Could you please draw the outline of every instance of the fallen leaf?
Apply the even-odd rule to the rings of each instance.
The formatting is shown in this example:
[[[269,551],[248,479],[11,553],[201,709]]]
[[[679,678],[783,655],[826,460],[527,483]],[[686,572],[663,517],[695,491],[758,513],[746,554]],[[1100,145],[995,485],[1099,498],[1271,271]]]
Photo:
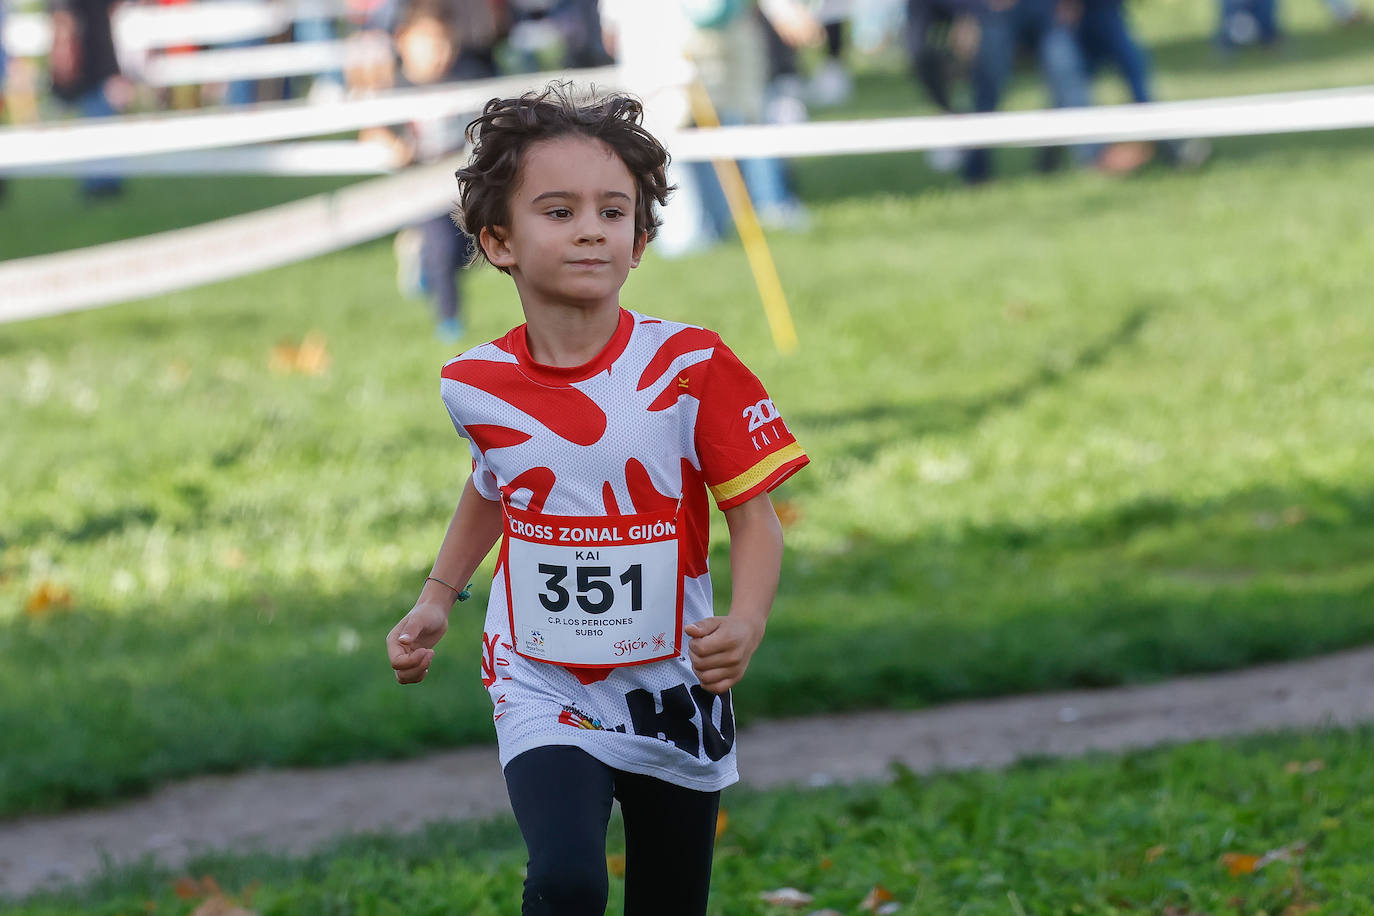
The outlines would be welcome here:
[[[1032,317],[1032,309],[1026,302],[1018,300],[1010,300],[1005,303],[1003,311],[1004,316],[1007,320],[1019,322],[1027,320]]]
[[[205,901],[192,911],[191,916],[260,916],[256,912],[242,908],[221,895],[215,895]]]
[[[177,879],[173,884],[173,890],[175,895],[180,899],[187,900],[202,896],[202,894],[199,882],[195,879],[183,876]]]
[[[328,369],[331,362],[327,347],[327,340],[321,332],[314,330],[307,333],[299,345],[288,341],[280,343],[272,348],[269,364],[272,370],[279,374],[297,373],[311,375],[319,375]]]
[[[296,368],[301,373],[311,375],[320,375],[330,367],[330,357],[327,350],[326,338],[321,332],[311,331],[305,337],[297,353]]]
[[[792,502],[784,500],[780,500],[774,504],[775,512],[783,528],[789,528],[803,518],[803,511]]]
[[[811,903],[813,899],[812,895],[791,887],[785,887],[761,893],[760,898],[766,902],[773,905],[799,908]]]
[[[1260,857],[1251,854],[1235,853],[1225,853],[1220,858],[1220,862],[1228,871],[1232,877],[1238,877],[1245,874],[1250,874],[1254,872]]]
[[[718,842],[728,827],[729,820],[728,811],[722,808],[718,812],[715,833],[715,838]]]
[[[1147,863],[1152,863],[1158,860],[1167,850],[1167,845],[1160,844],[1151,847],[1145,851],[1144,858]]]
[[[819,867],[823,870],[830,870],[833,866],[833,858],[826,856],[819,861]]]
[[[1281,517],[1284,523],[1289,526],[1294,526],[1300,524],[1308,518],[1306,510],[1300,506],[1290,506],[1283,511]]]
[[[1305,762],[1296,760],[1290,761],[1285,765],[1285,771],[1290,774],[1295,774],[1302,773],[1309,774],[1319,772],[1326,768],[1325,760],[1319,759],[1314,759]]]
[[[64,586],[45,580],[39,584],[29,596],[25,604],[25,612],[29,617],[40,618],[56,611],[69,608],[72,604],[72,595],[69,589]]]
[[[880,884],[876,884],[860,904],[860,908],[871,912],[878,913],[881,905],[894,899],[893,894]]]
[[[1320,909],[1320,905],[1313,903],[1302,903],[1301,902],[1291,904],[1282,911],[1282,916],[1302,916]]]
[[[618,878],[624,877],[626,868],[626,857],[621,854],[611,854],[606,857],[608,871],[613,875]]]

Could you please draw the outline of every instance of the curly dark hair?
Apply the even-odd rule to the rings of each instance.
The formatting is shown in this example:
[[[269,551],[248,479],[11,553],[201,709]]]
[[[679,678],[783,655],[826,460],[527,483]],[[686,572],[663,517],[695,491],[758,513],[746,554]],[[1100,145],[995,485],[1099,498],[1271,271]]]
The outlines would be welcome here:
[[[642,126],[643,107],[639,99],[619,93],[578,101],[570,83],[550,83],[543,91],[526,93],[518,97],[489,100],[480,116],[468,125],[466,136],[473,147],[468,165],[455,173],[459,188],[459,202],[452,215],[455,223],[476,240],[482,230],[510,225],[510,197],[517,185],[524,152],[536,143],[569,135],[583,136],[605,142],[624,163],[636,183],[635,230],[653,240],[661,223],[658,211],[674,188],[667,183],[665,168],[670,158],[664,146]],[[487,256],[478,243],[473,258]]]

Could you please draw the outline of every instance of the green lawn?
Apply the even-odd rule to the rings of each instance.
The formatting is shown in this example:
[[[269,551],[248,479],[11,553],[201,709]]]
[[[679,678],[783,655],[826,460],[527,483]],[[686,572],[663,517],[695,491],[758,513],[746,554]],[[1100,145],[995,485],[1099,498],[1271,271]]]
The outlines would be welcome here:
[[[867,895],[880,885],[905,914],[1267,914],[1350,916],[1374,913],[1368,861],[1374,818],[1373,732],[1366,730],[1188,745],[1117,757],[1097,756],[1074,762],[1028,762],[1006,771],[919,776],[898,770],[891,784],[804,791],[726,791],[727,822],[718,842],[709,913],[770,916],[828,908],[858,914]],[[440,824],[406,838],[374,837],[347,841],[305,860],[260,856],[215,856],[192,863],[180,876],[149,868],[120,870],[79,889],[14,904],[13,916],[140,913],[187,914],[206,899],[204,876],[212,878],[225,896],[267,916],[302,914],[502,914],[512,912],[520,893],[525,850],[510,817],[478,823]],[[760,895],[786,886],[814,895],[810,906],[792,911],[763,903]],[[612,824],[608,846],[612,859],[624,852],[619,822]],[[612,877],[610,913],[620,914],[621,880]]]
[[[1180,174],[1159,165],[1126,182],[1083,173],[1025,176],[1024,156],[1006,155],[1006,180],[972,192],[928,170],[921,155],[805,161],[797,169],[814,216],[810,231],[772,240],[803,344],[790,358],[773,352],[743,254],[733,245],[677,262],[650,257],[625,289],[630,308],[714,326],[761,376],[814,462],[782,489],[790,548],[772,627],[737,698],[742,720],[1155,678],[1304,655],[1373,640],[1374,374],[1369,362],[1372,227],[1365,189],[1374,184],[1372,132],[1225,141],[1206,170]],[[386,665],[381,638],[417,594],[469,465],[437,398],[438,367],[452,351],[433,341],[425,307],[397,299],[388,240],[255,276],[92,312],[3,326],[0,339],[0,816],[101,802],[189,773],[408,755],[491,738],[489,703],[477,680],[480,610],[464,604],[423,689],[398,690]],[[1319,33],[1320,5],[1295,6],[1296,37],[1280,57],[1215,57],[1189,5],[1142,5],[1173,95],[1230,93],[1263,61],[1266,88],[1307,88],[1354,80],[1355,33]],[[0,219],[0,252],[56,250],[137,228],[139,233],[185,221],[178,208],[144,204],[191,185],[136,186],[127,201],[83,212],[67,182],[14,182]],[[510,283],[492,270],[466,277],[472,342],[494,338],[521,319]],[[320,183],[198,182],[197,219],[320,188]],[[901,73],[878,66],[863,75],[860,109],[896,113],[916,96]],[[322,333],[332,362],[320,375],[273,372],[272,349]],[[721,524],[715,552],[719,594],[729,595]],[[1013,101],[1034,105],[1038,91],[1024,84]],[[71,600],[39,608],[42,592]]]

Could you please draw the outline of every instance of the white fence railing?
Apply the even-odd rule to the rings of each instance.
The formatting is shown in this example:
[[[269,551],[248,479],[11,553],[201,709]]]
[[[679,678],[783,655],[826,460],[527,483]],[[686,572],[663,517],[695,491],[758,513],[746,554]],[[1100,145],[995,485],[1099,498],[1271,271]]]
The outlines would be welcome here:
[[[453,197],[456,160],[358,184],[341,191],[207,225],[65,253],[0,262],[0,321],[47,315],[137,298],[268,268],[375,237],[447,208]],[[1272,133],[1374,127],[1374,86],[1342,90],[1079,109],[690,130],[664,138],[677,161],[764,156],[816,156],[973,146],[1016,146]],[[340,130],[437,114],[432,105],[442,99],[456,111],[479,106],[471,98],[413,91],[341,106],[337,115],[318,109],[262,107],[241,113],[110,120],[106,123],[0,131],[0,172],[40,166],[50,158],[70,166],[117,147],[124,155],[170,154],[234,143],[243,144],[320,132],[319,123],[290,125],[293,118],[306,114],[342,118],[323,130]],[[221,150],[220,154],[261,155],[260,150]],[[528,89],[529,76],[509,91]]]

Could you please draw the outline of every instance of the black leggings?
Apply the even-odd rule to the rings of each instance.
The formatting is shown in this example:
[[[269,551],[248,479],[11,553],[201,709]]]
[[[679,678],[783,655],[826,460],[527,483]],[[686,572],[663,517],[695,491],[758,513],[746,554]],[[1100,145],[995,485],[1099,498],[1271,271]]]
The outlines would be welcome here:
[[[613,798],[620,802],[626,837],[625,916],[701,916],[706,910],[720,792],[694,791],[651,777],[613,769],[576,747],[546,745],[518,755],[504,769],[511,804],[530,855],[522,905],[523,916],[578,916],[604,913],[608,897],[606,834]]]

